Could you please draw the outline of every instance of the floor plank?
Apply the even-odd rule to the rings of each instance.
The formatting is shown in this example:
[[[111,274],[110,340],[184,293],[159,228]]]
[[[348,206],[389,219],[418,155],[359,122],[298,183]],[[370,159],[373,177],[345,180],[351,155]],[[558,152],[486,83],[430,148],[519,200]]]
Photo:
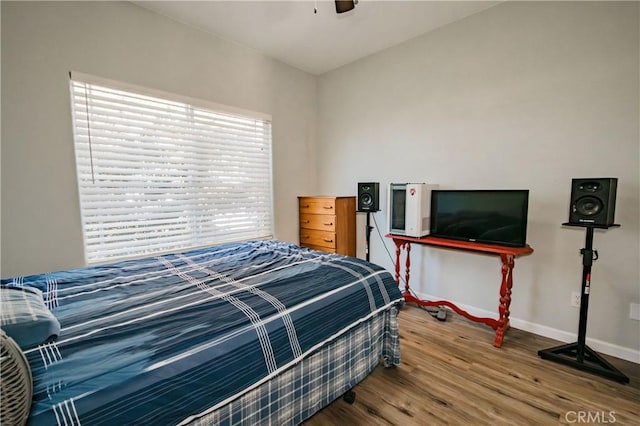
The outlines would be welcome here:
[[[604,357],[631,379],[631,383],[625,385],[538,357],[537,351],[558,345],[560,342],[515,329],[508,330],[502,349],[493,347],[494,331],[450,312],[445,322],[436,321],[423,309],[408,305],[402,309],[399,316],[401,339],[402,363],[399,367],[385,368],[378,366],[371,375],[355,387],[356,401],[352,406],[339,399],[305,422],[306,426],[327,425],[414,425],[439,424],[507,425],[522,424],[603,424],[640,425],[640,365],[606,356]]]

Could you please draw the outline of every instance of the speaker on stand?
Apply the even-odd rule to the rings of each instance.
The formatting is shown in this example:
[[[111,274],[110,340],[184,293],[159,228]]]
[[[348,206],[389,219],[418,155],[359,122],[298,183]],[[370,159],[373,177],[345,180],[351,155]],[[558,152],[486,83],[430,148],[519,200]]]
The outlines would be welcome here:
[[[370,235],[372,228],[370,225],[370,216],[371,212],[379,211],[379,182],[368,182],[364,183],[358,183],[358,196],[357,200],[358,212],[367,212],[365,234],[365,252],[366,260],[369,261],[370,257],[369,253],[370,241]]]
[[[569,224],[578,225],[610,226],[614,224],[615,204],[617,188],[617,178],[581,178],[572,180],[571,201],[569,219]]]
[[[588,179],[572,179],[572,187],[569,218],[569,222],[561,224],[565,226],[574,226],[586,228],[586,236],[585,247],[579,251],[583,257],[583,267],[578,338],[577,342],[538,351],[538,355],[543,359],[550,360],[567,365],[623,383],[628,383],[630,379],[593,350],[586,345],[586,334],[587,318],[591,281],[591,269],[594,261],[598,260],[598,252],[593,249],[593,237],[595,228],[604,229],[621,226],[614,223],[615,202],[617,185],[617,178],[590,178]]]

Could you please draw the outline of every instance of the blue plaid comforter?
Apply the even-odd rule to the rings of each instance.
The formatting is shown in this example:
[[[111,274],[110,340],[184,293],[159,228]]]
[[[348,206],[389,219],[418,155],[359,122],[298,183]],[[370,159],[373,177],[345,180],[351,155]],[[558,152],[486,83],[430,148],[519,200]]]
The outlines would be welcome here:
[[[34,377],[34,402],[29,423],[35,425],[68,424],[176,424],[194,414],[220,407],[237,398],[249,389],[272,378],[368,318],[402,301],[402,297],[391,275],[380,267],[355,258],[312,251],[278,241],[251,241],[106,265],[5,280],[1,284],[37,287],[43,292],[46,302],[62,325],[58,342],[45,344],[26,352]]]

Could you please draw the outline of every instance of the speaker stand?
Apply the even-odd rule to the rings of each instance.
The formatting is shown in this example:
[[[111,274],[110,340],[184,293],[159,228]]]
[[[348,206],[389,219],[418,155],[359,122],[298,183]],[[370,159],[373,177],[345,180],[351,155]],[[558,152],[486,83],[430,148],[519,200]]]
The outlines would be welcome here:
[[[629,383],[629,378],[617,369],[602,357],[586,345],[586,333],[591,274],[592,263],[599,257],[597,251],[593,249],[593,242],[594,228],[608,228],[609,226],[574,225],[565,223],[565,225],[586,227],[586,238],[585,247],[580,251],[583,257],[583,267],[579,324],[578,338],[577,342],[538,351],[538,355],[543,359],[551,360],[560,363],[623,383]]]
[[[366,261],[370,261],[370,240],[371,230],[374,228],[370,226],[370,216],[371,212],[367,210],[366,215],[367,213],[366,219],[365,240],[365,249]]]

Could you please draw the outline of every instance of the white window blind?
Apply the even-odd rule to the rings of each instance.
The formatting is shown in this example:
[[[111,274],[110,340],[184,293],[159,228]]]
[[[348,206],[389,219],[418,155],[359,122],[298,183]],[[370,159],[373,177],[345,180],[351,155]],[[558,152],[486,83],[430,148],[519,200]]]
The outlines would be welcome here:
[[[71,74],[71,98],[77,170],[86,259],[89,264],[125,258],[255,238],[267,238],[272,235],[271,124],[268,119],[218,111],[178,101],[94,83]]]

